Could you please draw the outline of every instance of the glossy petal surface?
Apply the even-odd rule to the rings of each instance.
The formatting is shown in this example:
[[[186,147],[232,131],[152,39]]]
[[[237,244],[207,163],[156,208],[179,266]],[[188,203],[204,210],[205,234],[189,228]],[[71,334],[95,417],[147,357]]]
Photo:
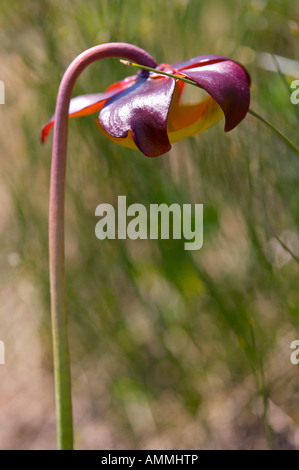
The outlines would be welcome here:
[[[172,67],[179,71],[183,69],[192,68],[197,66],[198,65],[203,66],[201,65],[206,65],[214,63],[228,60],[228,58],[220,55],[206,54],[208,55],[200,55],[183,62],[179,62],[172,64]]]
[[[126,139],[129,131],[131,131],[133,140],[138,148],[146,155],[150,157],[155,157],[167,152],[171,147],[167,133],[167,118],[175,86],[175,80],[171,78],[159,77],[153,79],[144,77],[139,79],[135,84],[113,97],[107,100],[100,113],[99,121],[104,130],[114,138]]]

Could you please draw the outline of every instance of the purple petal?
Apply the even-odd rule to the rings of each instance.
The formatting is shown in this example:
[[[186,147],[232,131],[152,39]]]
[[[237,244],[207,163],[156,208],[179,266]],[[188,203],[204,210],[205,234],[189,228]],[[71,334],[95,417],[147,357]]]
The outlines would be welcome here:
[[[190,67],[194,67],[196,64],[205,65],[226,60],[228,60],[228,58],[223,56],[210,54],[208,55],[200,55],[183,62],[178,62],[171,65],[171,67],[172,67],[178,70],[185,69]]]
[[[193,80],[213,97],[222,109],[225,115],[226,120],[225,127],[226,132],[232,130],[245,116],[248,110],[250,101],[250,78],[246,70],[239,64],[228,59],[222,58],[215,62],[213,58],[218,56],[199,56],[202,57],[209,57],[208,62],[203,61],[202,65],[198,65],[198,58],[191,59],[196,64],[193,68],[191,62],[187,61],[187,67],[192,66],[189,68],[179,68],[179,71],[189,78]]]
[[[129,88],[121,92],[107,101],[100,112],[99,120],[104,129],[113,136],[119,138],[124,138],[128,135],[128,131],[131,130],[134,141],[137,147],[146,155],[150,157],[160,156],[170,150],[171,146],[167,134],[167,117],[175,86],[175,80],[171,78],[155,78],[141,77],[136,83]]]

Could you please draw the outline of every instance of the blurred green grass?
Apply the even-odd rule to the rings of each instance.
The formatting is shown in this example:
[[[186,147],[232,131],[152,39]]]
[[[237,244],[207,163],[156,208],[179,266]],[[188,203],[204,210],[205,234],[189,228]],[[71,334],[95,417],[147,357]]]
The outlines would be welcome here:
[[[271,242],[274,237],[288,231],[298,238],[299,201],[298,180],[299,160],[269,130],[249,116],[232,133],[224,134],[222,122],[200,136],[175,144],[170,153],[157,159],[150,159],[105,140],[95,127],[93,116],[70,121],[66,205],[67,284],[74,395],[88,402],[96,421],[112,421],[131,448],[146,448],[159,445],[164,448],[298,448],[298,371],[290,363],[290,342],[298,337],[299,311],[298,264]],[[112,41],[131,42],[147,50],[160,62],[170,63],[206,53],[216,53],[244,61],[252,77],[252,107],[276,124],[298,144],[298,118],[280,75],[257,68],[252,58],[260,51],[297,59],[298,39],[289,27],[289,21],[299,17],[299,5],[291,0],[218,1],[175,0],[127,1],[32,0],[29,5],[20,1],[2,3],[0,52],[4,65],[2,72],[7,86],[6,103],[10,118],[1,131],[2,181],[11,196],[11,214],[0,237],[5,252],[17,252],[21,261],[13,275],[33,279],[42,299],[39,333],[43,347],[43,363],[46,370],[52,371],[49,305],[47,215],[51,144],[42,147],[39,140],[40,127],[53,113],[58,86],[65,68],[78,53],[98,43]],[[95,208],[101,201],[117,205],[117,195],[126,195],[128,203],[204,203],[204,246],[197,252],[186,252],[180,240],[100,241],[95,237]],[[73,94],[98,92],[132,72],[113,58],[90,66],[79,79]],[[88,448],[88,440],[80,436],[76,446]]]

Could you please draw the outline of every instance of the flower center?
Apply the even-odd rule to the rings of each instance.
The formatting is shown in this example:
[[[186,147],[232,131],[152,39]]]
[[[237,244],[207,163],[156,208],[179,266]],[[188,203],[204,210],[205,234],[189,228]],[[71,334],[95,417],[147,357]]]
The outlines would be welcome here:
[[[150,72],[150,76],[152,79],[163,78],[163,75],[159,75],[158,71],[162,71],[171,74],[176,74],[177,72],[175,69],[171,68],[171,65],[164,63],[162,64],[161,64],[156,67],[157,73],[153,72]]]

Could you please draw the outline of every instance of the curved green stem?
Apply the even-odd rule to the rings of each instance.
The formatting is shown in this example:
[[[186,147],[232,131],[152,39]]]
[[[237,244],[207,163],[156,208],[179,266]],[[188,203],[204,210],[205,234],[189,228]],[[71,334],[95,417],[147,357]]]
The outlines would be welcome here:
[[[62,79],[57,96],[52,155],[50,190],[49,225],[50,290],[51,296],[51,309],[53,344],[55,387],[58,445],[59,449],[73,449],[73,432],[71,383],[66,302],[65,264],[64,243],[64,203],[67,143],[68,111],[73,88],[76,81],[81,72],[90,64],[98,60],[109,57],[125,57],[130,60],[138,61],[147,66],[157,67],[157,65],[153,58],[143,50],[135,46],[124,43],[110,43],[93,47],[80,54],[69,66]]]

